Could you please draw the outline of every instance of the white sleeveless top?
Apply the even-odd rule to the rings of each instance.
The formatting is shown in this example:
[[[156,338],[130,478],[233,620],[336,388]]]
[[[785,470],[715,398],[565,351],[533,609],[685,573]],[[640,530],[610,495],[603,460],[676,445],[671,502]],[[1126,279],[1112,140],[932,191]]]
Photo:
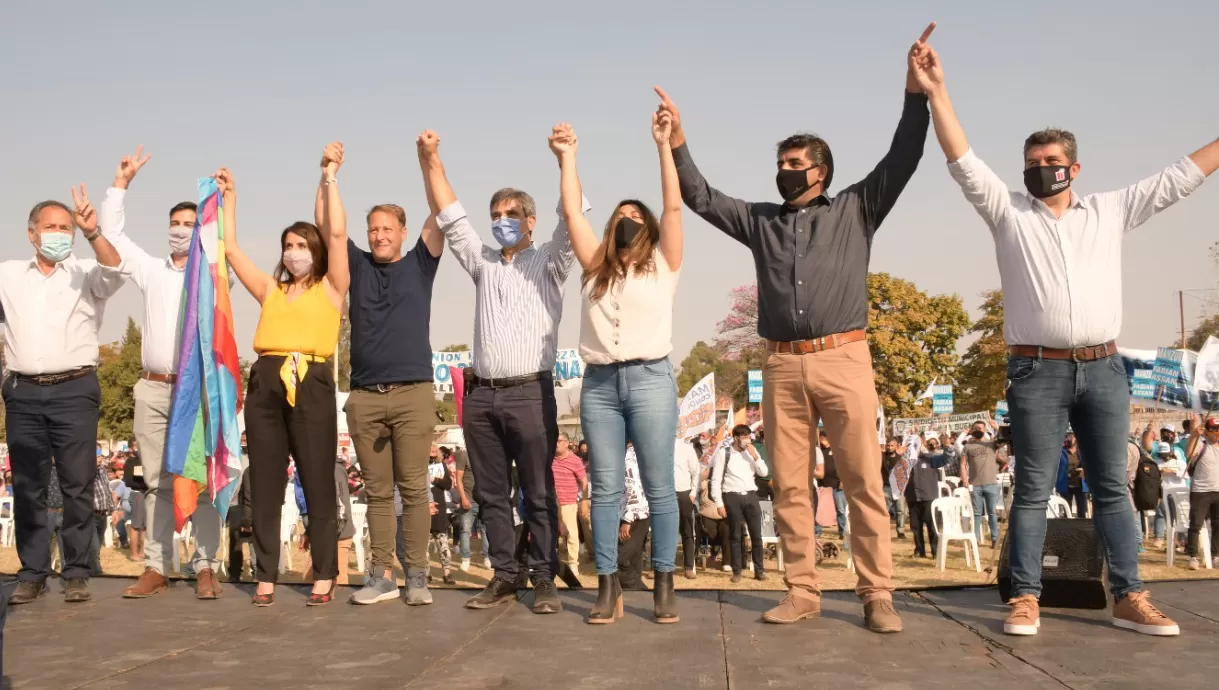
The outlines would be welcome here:
[[[579,353],[588,365],[601,365],[634,360],[651,360],[667,357],[672,349],[671,341],[674,297],[679,280],[680,270],[672,272],[658,247],[654,252],[655,270],[642,276],[629,272],[626,277],[596,303],[590,301],[591,282],[582,289],[582,319]]]

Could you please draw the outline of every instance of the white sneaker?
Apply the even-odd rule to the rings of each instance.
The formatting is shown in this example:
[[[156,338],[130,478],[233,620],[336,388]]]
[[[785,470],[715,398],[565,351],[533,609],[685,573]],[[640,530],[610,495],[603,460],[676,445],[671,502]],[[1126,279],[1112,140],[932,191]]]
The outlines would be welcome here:
[[[722,567],[722,571],[730,573],[733,572],[731,565],[725,565]]]
[[[1199,570],[1200,566],[1199,558],[1194,557],[1189,559],[1188,564],[1188,568],[1193,571]]]
[[[484,559],[484,568],[485,568],[489,570],[493,569],[492,562],[491,564],[491,560],[489,557]]]
[[[460,570],[463,572],[468,572],[471,564],[470,558],[462,558],[460,565]]]

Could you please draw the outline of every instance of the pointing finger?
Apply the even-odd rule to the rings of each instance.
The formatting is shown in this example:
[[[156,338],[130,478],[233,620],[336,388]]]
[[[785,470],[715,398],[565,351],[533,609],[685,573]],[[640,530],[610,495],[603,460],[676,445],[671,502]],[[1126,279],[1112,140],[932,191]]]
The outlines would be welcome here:
[[[925,43],[929,38],[936,27],[936,22],[932,20],[922,34],[919,39],[919,43]]]
[[[663,88],[659,86],[655,86],[654,89],[656,93],[661,99],[664,104],[667,105],[673,103]]]

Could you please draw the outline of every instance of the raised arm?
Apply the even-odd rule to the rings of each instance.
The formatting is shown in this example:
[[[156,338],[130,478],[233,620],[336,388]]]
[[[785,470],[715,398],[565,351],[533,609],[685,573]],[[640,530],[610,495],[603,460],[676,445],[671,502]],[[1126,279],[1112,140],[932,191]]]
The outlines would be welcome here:
[[[472,226],[463,207],[458,201],[448,181],[444,167],[438,152],[439,139],[435,132],[427,130],[417,138],[417,152],[425,184],[425,189],[431,214],[435,216],[437,227],[443,238],[447,240],[459,264],[477,282],[481,274],[483,243]],[[439,250],[432,254],[438,256]],[[429,243],[429,252],[433,251]]]
[[[578,177],[576,160],[578,147],[578,140],[572,127],[564,122],[554,127],[548,141],[551,149],[558,159],[560,170],[560,217],[565,223],[570,235],[570,243],[576,259],[586,271],[592,268],[600,242],[591,226],[583,214],[583,203],[582,187]]]
[[[107,191],[100,210],[99,226],[102,232],[121,254],[124,258],[124,274],[130,277],[140,288],[144,290],[144,266],[157,259],[141,248],[125,233],[125,216],[124,201],[129,185],[139,171],[150,159],[152,155],[143,155],[140,145],[133,156],[124,156],[117,167],[112,187]]]
[[[678,109],[662,88],[655,86],[655,91],[662,100],[656,114],[669,114],[671,123],[670,146],[678,179],[681,199],[701,218],[737,241],[748,246],[753,233],[750,203],[727,196],[709,185],[696,166],[688,149]]]
[[[1219,138],[1188,156],[1199,168],[1205,176],[1209,176],[1219,168]]]
[[[657,145],[660,163],[663,206],[660,221],[660,249],[671,271],[676,271],[680,269],[683,257],[683,240],[681,188],[671,145],[672,129],[672,115],[667,112],[657,112],[652,115],[652,134]]]
[[[226,259],[239,280],[255,300],[261,305],[271,289],[275,289],[275,282],[272,276],[260,270],[239,246],[236,219],[236,199],[235,186],[231,172],[226,168],[221,168],[214,176],[221,192],[224,211],[225,247]]]
[[[433,219],[437,213],[457,201],[449,183],[438,154],[439,139],[435,132],[426,129],[417,139],[417,150],[424,180],[426,197],[428,202],[431,216],[422,226],[421,237],[432,257],[440,257],[443,251],[445,237]]]
[[[322,236],[327,243],[327,267],[326,280],[328,287],[328,295],[338,310],[342,312],[350,282],[350,268],[348,260],[348,237],[346,227],[346,216],[337,181],[337,173],[344,160],[344,150],[341,142],[333,142],[325,148],[322,161],[322,172],[318,190],[323,194],[323,223],[319,226]]]
[[[1219,139],[1156,173],[1122,190],[1104,196],[1115,197],[1121,214],[1125,219],[1125,230],[1130,231],[1140,226],[1157,213],[1166,209],[1188,196],[1201,185],[1219,164]]]
[[[107,299],[120,289],[124,280],[122,269],[123,265],[119,253],[104,235],[97,229],[98,219],[97,213],[88,199],[86,185],[82,183],[79,190],[72,188],[72,196],[75,207],[73,218],[75,224],[93,249],[98,264],[92,268],[89,276],[90,288],[94,295],[100,299]]]

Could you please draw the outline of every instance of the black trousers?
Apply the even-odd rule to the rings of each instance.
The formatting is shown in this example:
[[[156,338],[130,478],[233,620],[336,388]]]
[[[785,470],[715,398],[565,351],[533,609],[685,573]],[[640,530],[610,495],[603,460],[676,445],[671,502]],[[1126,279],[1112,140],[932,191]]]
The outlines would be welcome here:
[[[921,556],[929,555],[926,549],[927,543],[924,539],[923,529],[925,525],[929,539],[929,543],[932,557],[937,553],[938,545],[938,534],[934,524],[931,506],[933,501],[908,501],[911,523],[914,539],[915,553]]]
[[[650,523],[649,518],[643,518],[630,523],[630,538],[625,542],[619,542],[618,555],[618,576],[621,587],[626,590],[645,590],[646,588],[642,580],[643,558],[644,547],[649,533]]]
[[[751,543],[751,554],[756,573],[763,573],[763,549],[761,527],[761,512],[757,493],[750,492],[743,494],[724,493],[723,498],[728,517],[729,526],[731,531],[731,565],[735,574],[739,574],[744,568],[743,545],[744,532],[747,527]]]
[[[1068,489],[1068,500],[1075,502],[1076,517],[1081,519],[1088,517],[1088,498],[1089,494],[1083,491],[1082,486]]]
[[[677,492],[677,499],[679,510],[679,532],[682,542],[684,568],[692,570],[695,566],[695,561],[697,553],[694,505],[689,493]]]
[[[285,358],[277,356],[261,356],[251,367],[245,411],[256,567],[256,580],[276,583],[280,558],[280,526],[286,486],[289,455],[293,458],[303,489],[309,517],[307,526],[315,581],[337,578],[337,495],[334,472],[337,443],[337,414],[332,366],[323,362],[310,363],[306,376],[297,386],[295,407],[288,404],[279,372]]]
[[[1200,531],[1208,518],[1211,522],[1211,558],[1219,558],[1219,492],[1190,492],[1190,522],[1187,539],[1187,552],[1190,557],[1198,557],[1197,542]]]
[[[552,465],[558,434],[556,405],[552,380],[547,379],[500,389],[474,387],[464,400],[463,430],[470,464],[476,478],[475,495],[486,530],[487,542],[484,549],[491,561],[496,575],[511,581],[518,577],[518,563],[513,557],[516,536],[513,521],[512,465],[515,461],[519,485],[524,497],[526,526],[529,534],[528,565],[532,580],[552,579],[558,570],[558,511]]]
[[[8,375],[0,388],[4,401],[13,483],[16,546],[21,565],[18,580],[43,583],[50,574],[51,559],[46,499],[53,457],[63,495],[64,507],[60,539],[63,561],[61,576],[66,579],[90,577],[90,544],[94,534],[93,480],[97,472],[96,455],[97,429],[101,394],[96,374],[91,373],[81,378],[43,387]]]

